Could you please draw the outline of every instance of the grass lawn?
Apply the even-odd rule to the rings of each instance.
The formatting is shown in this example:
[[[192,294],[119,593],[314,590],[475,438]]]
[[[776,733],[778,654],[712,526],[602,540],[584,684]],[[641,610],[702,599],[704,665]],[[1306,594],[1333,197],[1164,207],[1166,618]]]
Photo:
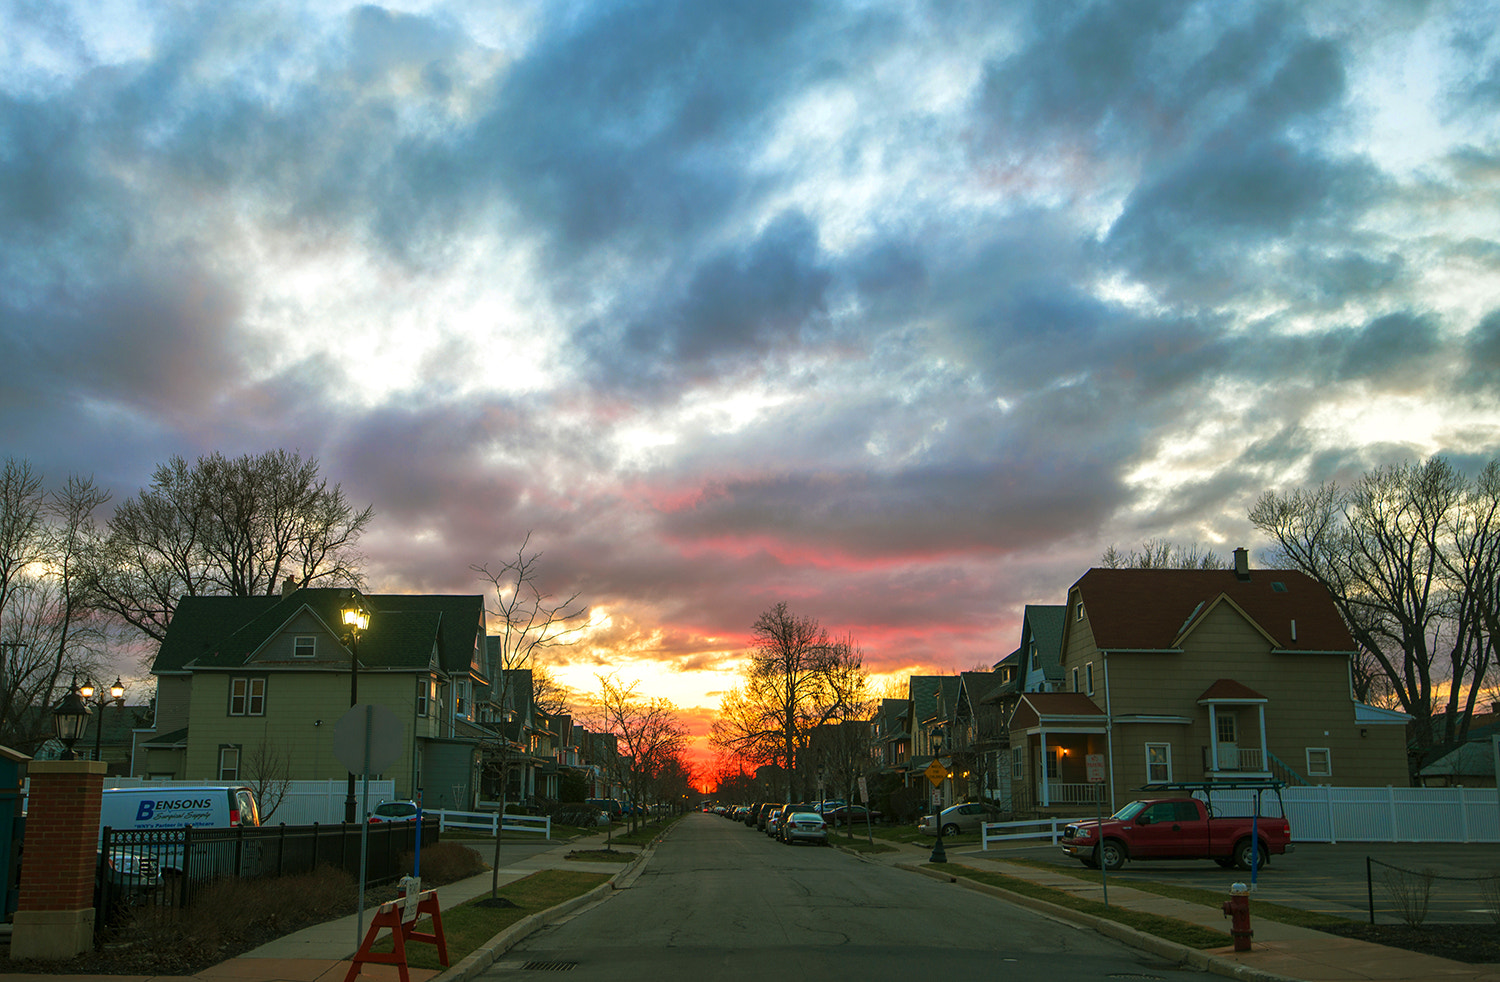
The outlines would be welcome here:
[[[1317,929],[1347,925],[1350,920],[1333,915],[1283,906],[1252,898],[1253,917],[1291,925]],[[1127,880],[1114,879],[1110,881],[1121,886],[1170,898],[1199,904],[1217,909],[1227,897],[1225,893],[1198,888],[1131,878]],[[1007,862],[1064,874],[1089,882],[1101,882],[1101,873],[1080,867],[1076,868],[1029,859],[1006,859]]]
[[[594,850],[575,850],[566,854],[565,858],[569,860],[591,862],[610,862],[627,863],[639,856],[639,852],[626,852],[614,850],[596,849]]]
[[[543,870],[501,887],[497,895],[511,902],[514,907],[492,907],[479,905],[490,898],[488,892],[458,907],[441,912],[450,965],[456,964],[509,926],[526,917],[583,894],[609,879],[607,874],[559,870]],[[406,944],[408,966],[441,971],[436,945],[420,943]],[[385,937],[373,947],[375,952],[390,952],[394,948],[388,931]],[[424,918],[418,925],[418,931],[432,932],[431,920]]]
[[[879,836],[875,836],[873,842],[862,833],[851,838],[847,834],[830,832],[829,838],[830,844],[852,851],[865,854],[875,854],[896,851],[896,847],[885,842]]]
[[[1154,936],[1197,949],[1222,947],[1233,943],[1230,935],[1171,918],[1126,909],[1080,898],[1068,893],[1002,874],[949,863],[945,865],[925,864],[925,868],[1002,888],[1018,894],[1049,902],[1059,906],[1105,918]]]

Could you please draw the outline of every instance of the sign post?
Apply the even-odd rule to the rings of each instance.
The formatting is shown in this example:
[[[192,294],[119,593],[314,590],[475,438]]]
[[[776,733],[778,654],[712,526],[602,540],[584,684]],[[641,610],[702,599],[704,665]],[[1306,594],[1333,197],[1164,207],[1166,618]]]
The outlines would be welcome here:
[[[1087,781],[1095,786],[1096,816],[1096,838],[1102,825],[1102,800],[1104,791],[1105,771],[1105,758],[1103,754],[1086,754],[1086,763]],[[1103,860],[1103,846],[1102,838],[1096,846],[1100,860],[1101,879],[1103,890],[1103,900],[1105,907],[1109,906],[1107,882],[1107,867]]]
[[[935,864],[947,863],[942,834],[941,784],[948,778],[948,770],[935,758],[923,772],[933,786],[933,803],[936,810],[935,818],[937,834],[930,861]]]
[[[333,747],[336,758],[351,774],[363,775],[363,806],[364,820],[361,831],[360,884],[356,924],[356,948],[364,940],[363,916],[367,868],[369,824],[368,817],[369,780],[371,773],[381,773],[399,758],[401,753],[403,728],[400,719],[382,705],[360,704],[350,708],[334,726]],[[420,840],[421,830],[419,818],[416,834]]]

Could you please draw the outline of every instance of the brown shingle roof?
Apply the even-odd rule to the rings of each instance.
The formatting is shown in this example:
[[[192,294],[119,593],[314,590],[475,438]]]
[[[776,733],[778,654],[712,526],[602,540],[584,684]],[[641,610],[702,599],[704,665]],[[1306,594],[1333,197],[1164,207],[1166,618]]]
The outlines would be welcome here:
[[[1293,570],[1254,569],[1248,580],[1240,580],[1232,570],[1156,570],[1095,568],[1088,571],[1073,587],[1081,596],[1096,643],[1100,649],[1131,650],[1161,650],[1175,647],[1186,628],[1221,596],[1229,599],[1273,639],[1278,648],[1294,651],[1352,651],[1356,647],[1327,590],[1307,575]],[[1070,628],[1075,615],[1072,609],[1068,615]]]
[[[1260,693],[1237,681],[1230,679],[1218,679],[1200,696],[1197,702],[1232,699],[1249,700],[1266,700],[1265,696]]]

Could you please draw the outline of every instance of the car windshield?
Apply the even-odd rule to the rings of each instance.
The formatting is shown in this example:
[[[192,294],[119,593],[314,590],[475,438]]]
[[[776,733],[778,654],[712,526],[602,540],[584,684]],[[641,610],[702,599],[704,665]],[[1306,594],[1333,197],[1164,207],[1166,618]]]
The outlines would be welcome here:
[[[415,813],[416,809],[414,805],[399,803],[389,803],[379,805],[374,809],[374,814],[383,817],[394,817],[410,815]]]
[[[1140,801],[1133,801],[1123,806],[1110,817],[1120,820],[1128,820],[1132,819],[1145,807],[1145,803]]]
[[[797,822],[809,822],[822,823],[822,816],[815,813],[803,812],[798,812],[791,815],[791,820]]]

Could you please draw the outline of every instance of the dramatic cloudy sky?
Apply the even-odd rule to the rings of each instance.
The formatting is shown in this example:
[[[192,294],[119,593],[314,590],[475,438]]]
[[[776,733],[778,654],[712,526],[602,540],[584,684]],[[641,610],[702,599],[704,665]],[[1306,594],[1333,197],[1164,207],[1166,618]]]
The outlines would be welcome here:
[[[169,456],[299,449],[379,518],[364,544],[374,591],[480,592],[469,566],[506,558],[529,530],[554,593],[580,592],[593,606],[591,630],[558,667],[585,689],[602,665],[692,709],[700,733],[757,614],[779,600],[856,639],[879,672],[964,669],[1010,652],[1023,604],[1054,601],[1107,547],[1162,537],[1219,548],[1258,547],[1244,516],[1257,495],[1443,452],[1468,465],[1500,451],[1500,14],[1494,2],[1005,2],[845,0],[532,0],[392,5],[11,0],[0,17],[0,452],[29,459],[53,483],[80,471],[126,498]]]

